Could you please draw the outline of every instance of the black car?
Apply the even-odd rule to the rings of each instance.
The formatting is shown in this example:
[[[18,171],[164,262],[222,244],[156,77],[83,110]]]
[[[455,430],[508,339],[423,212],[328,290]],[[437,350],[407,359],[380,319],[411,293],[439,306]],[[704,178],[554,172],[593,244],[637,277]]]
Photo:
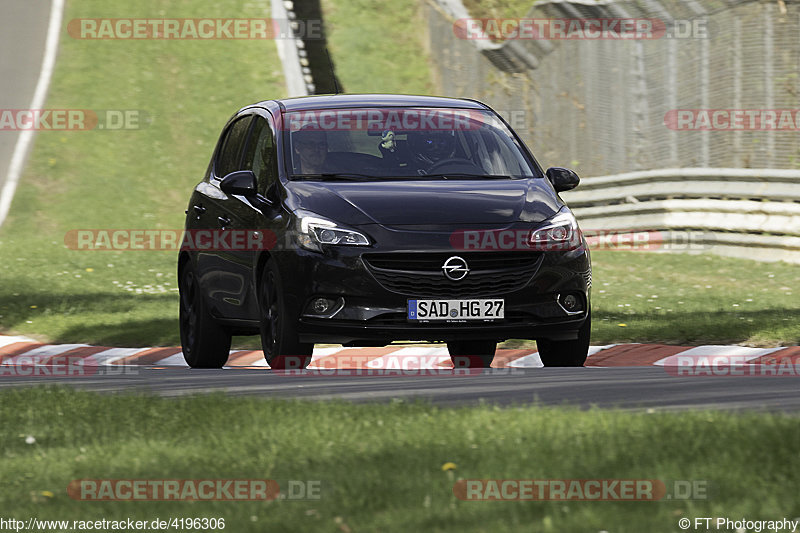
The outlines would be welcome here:
[[[184,357],[191,367],[222,367],[228,359],[232,335],[260,334],[265,357],[272,368],[306,368],[315,343],[333,343],[348,346],[383,346],[397,340],[445,342],[456,366],[490,366],[498,342],[510,338],[535,339],[545,366],[583,366],[590,339],[591,262],[586,244],[573,215],[557,193],[576,187],[580,178],[570,170],[554,167],[544,171],[509,125],[489,107],[473,100],[420,96],[339,94],[261,102],[241,109],[225,125],[203,180],[193,189],[187,211],[185,241],[179,256],[180,328]]]

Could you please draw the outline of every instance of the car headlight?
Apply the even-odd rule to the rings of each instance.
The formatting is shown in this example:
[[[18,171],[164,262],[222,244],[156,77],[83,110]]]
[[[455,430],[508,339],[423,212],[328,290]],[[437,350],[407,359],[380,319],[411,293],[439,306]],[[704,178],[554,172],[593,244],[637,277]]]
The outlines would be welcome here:
[[[314,251],[321,251],[320,245],[340,245],[363,246],[370,244],[369,239],[363,234],[357,231],[340,227],[334,222],[309,212],[298,212],[299,227],[298,242],[302,247]]]
[[[580,231],[576,219],[565,205],[558,213],[544,223],[544,225],[532,231],[529,242],[532,248],[543,251],[567,251],[575,249],[580,246],[582,241]]]

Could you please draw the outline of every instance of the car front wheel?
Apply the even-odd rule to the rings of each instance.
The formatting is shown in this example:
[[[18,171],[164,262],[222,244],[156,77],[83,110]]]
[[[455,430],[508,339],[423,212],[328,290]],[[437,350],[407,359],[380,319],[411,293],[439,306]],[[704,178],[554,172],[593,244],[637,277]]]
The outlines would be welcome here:
[[[261,277],[259,291],[260,321],[260,332],[263,351],[267,362],[273,370],[305,369],[310,363],[314,344],[300,342],[297,330],[297,316],[289,311],[282,289],[280,274],[274,262],[271,258],[265,265]]]
[[[448,352],[455,368],[489,368],[494,358],[497,344],[496,340],[479,340],[477,341],[456,341],[447,343]]]
[[[540,358],[545,367],[578,367],[583,366],[587,358],[591,331],[591,314],[589,311],[585,320],[578,333],[578,338],[574,340],[562,341],[556,341],[545,339],[539,339],[536,341]]]

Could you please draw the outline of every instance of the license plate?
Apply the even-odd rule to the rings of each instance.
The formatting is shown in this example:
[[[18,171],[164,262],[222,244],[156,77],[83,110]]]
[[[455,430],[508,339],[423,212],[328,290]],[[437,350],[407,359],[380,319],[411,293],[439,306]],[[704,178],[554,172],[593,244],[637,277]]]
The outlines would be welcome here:
[[[486,320],[504,319],[504,299],[471,299],[469,300],[408,300],[408,311],[407,316],[409,320],[428,321],[438,320],[443,321]]]

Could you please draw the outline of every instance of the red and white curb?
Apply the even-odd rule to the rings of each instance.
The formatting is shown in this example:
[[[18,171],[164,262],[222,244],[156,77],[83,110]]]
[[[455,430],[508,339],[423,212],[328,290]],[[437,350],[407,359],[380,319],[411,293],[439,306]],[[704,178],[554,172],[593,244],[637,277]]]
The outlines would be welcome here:
[[[83,364],[89,366],[115,365],[130,366],[188,367],[179,347],[126,348],[95,346],[83,344],[44,344],[25,337],[0,335],[0,365],[51,365],[67,359],[73,364]],[[732,357],[753,364],[786,360],[800,360],[800,347],[756,348],[734,345],[681,346],[657,344],[612,344],[590,347],[586,366],[599,367],[643,366],[663,366],[676,356]],[[309,368],[330,369],[392,369],[396,368],[431,369],[452,367],[446,346],[407,346],[374,348],[315,347]],[[530,349],[498,349],[492,367],[534,368],[543,366],[537,351]],[[268,368],[260,350],[232,350],[226,368]]]

